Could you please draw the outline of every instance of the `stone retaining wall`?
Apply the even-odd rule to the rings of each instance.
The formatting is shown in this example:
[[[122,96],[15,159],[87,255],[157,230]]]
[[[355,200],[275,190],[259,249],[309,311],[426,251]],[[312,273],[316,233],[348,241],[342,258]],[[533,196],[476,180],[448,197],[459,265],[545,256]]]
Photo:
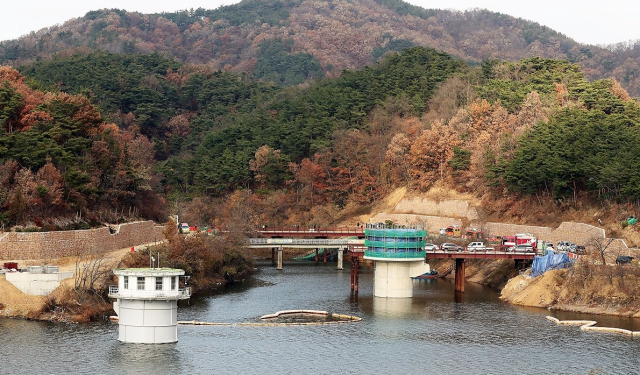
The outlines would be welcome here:
[[[68,231],[42,232],[7,232],[0,236],[0,260],[48,259],[81,254],[89,250],[95,250],[103,252],[110,251],[162,240],[164,239],[163,231],[164,227],[155,225],[153,221],[146,221],[116,225],[111,229],[107,227],[95,229]]]
[[[462,225],[462,220],[451,217],[445,217],[424,215],[412,214],[401,214],[379,213],[370,219],[370,223],[383,223],[388,220],[401,225],[421,225],[425,226],[429,233],[438,233],[440,228],[445,228],[450,225]]]
[[[537,238],[547,241],[552,241],[556,243],[561,240],[556,241],[551,239],[554,229],[550,227],[537,226],[502,223],[497,223],[489,222],[480,226],[485,236],[498,236],[513,235],[519,233],[526,233],[531,234]],[[569,241],[569,239],[560,239]]]
[[[588,246],[590,241],[594,238],[607,239],[605,229],[588,224],[576,222],[562,222],[557,228],[499,223],[487,223],[483,226],[479,226],[484,232],[486,236],[496,236],[511,235],[519,233],[528,233],[533,235],[538,239],[556,244],[561,241],[569,241],[579,245]],[[623,239],[613,239],[613,241],[609,246],[611,254],[619,254],[629,249]]]
[[[476,208],[472,206],[466,200],[456,200],[452,199],[440,201],[435,201],[430,199],[414,197],[415,198],[406,198],[400,201],[393,210],[394,213],[425,215],[437,217],[457,217],[466,218],[471,221],[479,220],[479,216]],[[445,227],[452,224],[448,223]]]

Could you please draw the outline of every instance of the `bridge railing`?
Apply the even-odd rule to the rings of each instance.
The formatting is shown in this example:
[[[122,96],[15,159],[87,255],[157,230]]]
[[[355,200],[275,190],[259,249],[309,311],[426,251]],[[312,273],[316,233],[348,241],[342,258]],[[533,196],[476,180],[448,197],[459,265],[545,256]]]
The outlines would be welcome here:
[[[322,246],[337,245],[341,246],[352,245],[360,245],[364,243],[363,240],[345,239],[323,239],[301,238],[294,239],[288,238],[249,238],[249,245],[275,245],[273,246],[282,245],[315,245]]]
[[[262,227],[258,232],[267,233],[339,233],[343,233],[346,235],[352,234],[355,235],[364,235],[364,227],[340,226],[293,226],[280,226],[276,227],[267,225]]]
[[[461,251],[456,251],[437,249],[435,250],[426,250],[426,253],[436,254],[449,253],[468,253],[472,254],[476,253],[481,254],[522,254],[537,255],[541,254],[536,251],[532,252],[516,251],[505,251],[500,249],[492,250],[485,249],[479,250],[468,250],[464,249]]]
[[[185,299],[190,297],[191,293],[190,287],[186,287],[172,290],[148,290],[126,289],[121,290],[117,285],[110,285],[108,294],[110,298],[129,298],[152,299]]]

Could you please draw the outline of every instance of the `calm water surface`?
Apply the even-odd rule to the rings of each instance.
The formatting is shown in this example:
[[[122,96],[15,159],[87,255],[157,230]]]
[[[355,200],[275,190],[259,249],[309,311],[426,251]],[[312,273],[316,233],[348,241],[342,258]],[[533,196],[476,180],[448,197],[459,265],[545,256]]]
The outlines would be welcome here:
[[[123,344],[117,341],[117,325],[108,322],[85,325],[66,325],[0,318],[0,330],[2,334],[0,374],[335,374],[588,374],[591,369],[600,374],[640,374],[640,339],[614,334],[582,332],[576,327],[557,326],[544,318],[548,314],[563,319],[594,319],[602,324],[640,330],[640,320],[551,312],[541,309],[515,307],[501,302],[496,291],[467,282],[464,298],[455,298],[452,280],[415,280],[413,299],[386,299],[372,297],[372,269],[362,267],[359,296],[355,297],[350,290],[350,273],[348,264],[344,271],[335,271],[335,264],[285,263],[284,271],[277,272],[269,263],[262,263],[258,273],[250,280],[211,296],[191,301],[190,305],[179,307],[179,320],[194,320],[232,323],[257,321],[259,316],[281,310],[298,309],[315,309],[363,317],[360,323],[308,326],[178,326],[178,343],[158,345]]]

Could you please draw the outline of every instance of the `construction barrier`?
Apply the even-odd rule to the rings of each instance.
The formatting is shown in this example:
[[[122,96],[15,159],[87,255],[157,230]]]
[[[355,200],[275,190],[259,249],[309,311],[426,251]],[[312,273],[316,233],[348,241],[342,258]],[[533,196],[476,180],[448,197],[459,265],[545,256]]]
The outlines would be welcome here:
[[[329,313],[325,311],[311,310],[286,310],[270,314],[260,317],[261,320],[276,319],[283,316],[290,315],[316,315],[325,316],[336,320],[317,322],[263,322],[227,323],[206,322],[194,321],[178,321],[177,324],[182,325],[196,325],[219,326],[299,326],[316,325],[339,324],[354,322],[358,322],[362,320],[362,318],[348,315]]]
[[[593,331],[624,334],[632,336],[640,336],[640,331],[632,331],[624,329],[611,327],[594,327],[597,323],[596,321],[584,320],[565,320],[561,321],[554,317],[548,316],[547,315],[547,319],[554,322],[559,325],[571,325],[580,326],[581,331]]]

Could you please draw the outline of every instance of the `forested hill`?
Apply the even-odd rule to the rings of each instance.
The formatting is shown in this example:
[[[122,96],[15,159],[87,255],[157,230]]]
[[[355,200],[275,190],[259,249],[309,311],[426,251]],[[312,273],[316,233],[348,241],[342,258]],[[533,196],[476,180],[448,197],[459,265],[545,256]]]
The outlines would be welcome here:
[[[156,218],[167,209],[165,197],[182,202],[195,198],[218,198],[248,186],[265,192],[283,189],[302,194],[304,189],[297,186],[321,171],[309,158],[319,162],[334,176],[322,188],[316,183],[314,203],[320,204],[332,201],[343,206],[349,199],[368,203],[382,194],[375,169],[383,160],[391,124],[384,125],[356,149],[352,143],[368,132],[370,115],[378,105],[389,106],[379,116],[420,116],[440,84],[465,67],[463,62],[440,52],[412,47],[401,55],[388,56],[379,65],[345,73],[338,79],[324,80],[306,88],[285,88],[256,81],[247,76],[182,65],[157,55],[116,55],[101,53],[53,59],[23,70],[25,77],[9,67],[3,67],[0,77],[0,174],[3,189],[0,193],[0,205],[5,212],[0,219],[10,225],[38,222],[52,226],[53,213],[65,216],[80,214],[92,221],[106,220],[109,209],[116,212],[137,212],[145,217]],[[72,98],[72,103],[59,103],[58,96]],[[56,186],[55,195],[49,199],[50,187]],[[85,105],[78,110],[75,102]]]
[[[532,58],[514,62],[489,61],[471,67],[459,59],[432,49],[414,47],[384,56],[379,63],[304,85],[284,87],[255,80],[248,74],[235,74],[173,61],[157,54],[135,55],[96,53],[44,60],[17,71],[5,66],[0,71],[0,220],[9,225],[26,224],[57,226],[58,216],[99,222],[126,212],[159,219],[170,210],[190,222],[216,224],[234,222],[250,226],[261,222],[330,224],[339,220],[338,210],[347,206],[366,207],[402,185],[423,192],[438,184],[485,198],[483,208],[509,218],[528,215],[527,200],[552,203],[554,209],[582,207],[590,201],[599,207],[622,202],[640,202],[640,107],[616,80],[587,81],[581,68],[564,60]]]
[[[205,64],[216,69],[239,73],[250,72],[257,78],[283,85],[296,85],[310,78],[338,76],[344,69],[356,69],[371,64],[387,52],[416,45],[435,48],[473,63],[494,59],[515,61],[534,56],[567,60],[580,65],[589,80],[615,77],[633,96],[640,96],[640,45],[636,43],[615,45],[604,48],[579,44],[561,34],[539,24],[484,10],[461,12],[420,8],[398,0],[309,1],[303,0],[245,0],[237,4],[212,10],[200,9],[182,12],[146,15],[114,9],[93,11],[80,18],[29,34],[17,40],[2,42],[0,46],[0,64],[20,65],[55,55],[62,56],[99,50],[115,53],[145,53],[157,52],[185,63]]]

